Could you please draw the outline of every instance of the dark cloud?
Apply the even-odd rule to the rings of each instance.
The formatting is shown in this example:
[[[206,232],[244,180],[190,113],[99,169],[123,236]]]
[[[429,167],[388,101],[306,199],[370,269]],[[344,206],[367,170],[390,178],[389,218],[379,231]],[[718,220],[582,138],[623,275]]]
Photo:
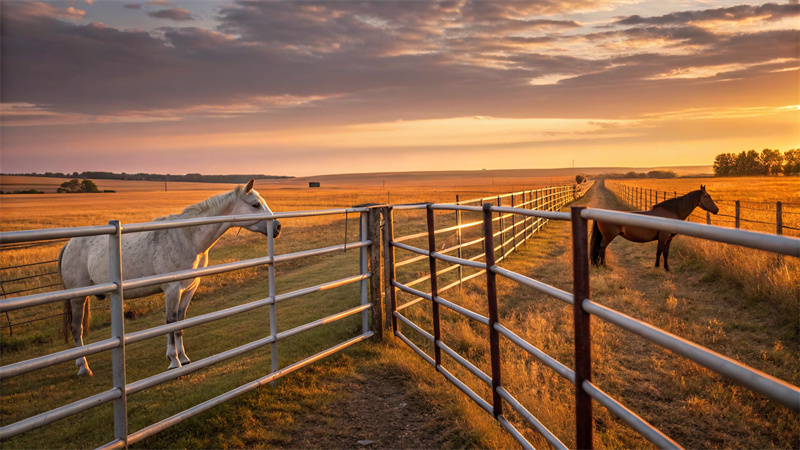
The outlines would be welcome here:
[[[172,8],[168,9],[161,10],[149,12],[148,11],[147,15],[154,18],[167,19],[179,22],[187,21],[191,21],[195,20],[191,12],[187,10],[179,8]]]
[[[663,25],[672,25],[711,21],[741,21],[754,18],[770,21],[775,21],[798,16],[800,15],[800,4],[794,1],[786,4],[767,3],[759,6],[749,5],[739,5],[734,7],[711,9],[700,11],[687,11],[677,12],[655,17],[644,17],[637,15],[630,16],[619,20],[615,23],[622,25],[638,25],[642,24]]]
[[[738,64],[753,66],[732,70],[728,77],[744,90],[747,82],[781,69],[774,60],[797,57],[798,30],[782,30],[756,33],[720,34],[695,26],[660,26],[645,23],[611,31],[583,34],[579,23],[540,15],[563,11],[564,2],[399,2],[259,2],[246,1],[220,9],[215,30],[193,27],[165,27],[152,33],[114,29],[97,24],[86,25],[59,19],[80,14],[45,4],[16,2],[2,4],[2,57],[0,94],[4,102],[34,104],[58,113],[113,115],[137,114],[168,115],[167,110],[204,112],[210,104],[216,116],[225,105],[257,104],[243,110],[271,115],[265,98],[282,97],[317,99],[270,116],[271,125],[286,125],[297,115],[318,121],[367,121],[483,115],[503,117],[541,117],[557,112],[561,118],[629,114],[659,107],[658,99],[668,96],[695,104],[702,100],[688,97],[704,80],[654,80],[676,70]],[[667,42],[660,50],[636,50],[639,41]],[[558,84],[533,86],[531,80],[558,76],[566,78]],[[582,53],[565,50],[580,45],[589,50]],[[612,47],[621,43],[631,47],[615,53]],[[678,89],[678,93],[662,89],[666,82]],[[631,92],[649,100],[633,102]],[[599,2],[585,1],[580,6],[598,6]]]
[[[128,3],[130,4],[126,4],[122,5],[126,8],[131,9],[141,9],[141,4],[139,3]]]

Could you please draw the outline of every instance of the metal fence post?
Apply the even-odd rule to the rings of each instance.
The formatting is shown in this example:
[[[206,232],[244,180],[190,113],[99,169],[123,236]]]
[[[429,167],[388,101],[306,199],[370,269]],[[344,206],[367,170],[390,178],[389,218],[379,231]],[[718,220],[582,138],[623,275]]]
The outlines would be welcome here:
[[[778,201],[777,203],[776,201],[776,232],[778,235],[782,235],[783,222],[782,219],[782,202]]]
[[[267,227],[268,231],[267,236],[267,248],[269,260],[268,268],[269,296],[271,300],[269,317],[270,335],[273,340],[270,346],[271,372],[277,372],[278,368],[277,331],[276,287],[275,284],[275,277],[274,260],[275,256],[274,247],[274,226],[273,228],[274,219],[268,219]]]
[[[512,213],[512,237],[513,249],[515,250],[517,249],[516,228],[516,215]],[[515,206],[514,194],[512,192],[511,199],[511,207],[514,208]]]
[[[434,337],[434,355],[435,365],[437,369],[441,364],[441,351],[439,346],[440,338],[440,328],[439,305],[436,299],[438,295],[436,260],[432,255],[436,250],[435,235],[434,212],[432,208],[432,204],[428,203],[426,211],[428,240],[429,249],[430,282],[432,302],[432,313]]]
[[[494,326],[498,321],[498,311],[496,285],[496,274],[491,270],[495,263],[494,251],[487,251],[485,255],[487,283],[487,296],[489,315],[489,333],[492,376],[492,386],[493,414],[495,418],[502,415],[502,399],[499,393],[498,389],[501,385],[501,372],[499,338],[499,334]],[[493,230],[492,221],[491,204],[487,203],[483,205],[483,219],[484,237],[488,248],[493,248]]]
[[[571,211],[573,250],[573,287],[574,291],[573,304],[575,350],[576,434],[576,445],[578,449],[593,449],[592,399],[583,388],[583,381],[591,381],[591,342],[590,315],[583,310],[582,302],[589,297],[588,220],[581,218],[580,213],[586,207],[578,206],[572,206]]]
[[[366,246],[361,246],[359,254],[359,260],[360,274],[365,276],[369,271],[368,264],[369,260],[368,249]],[[368,212],[360,212],[359,233],[359,241],[363,241],[367,239],[368,233]],[[368,295],[368,280],[363,278],[360,282],[360,304],[364,305],[369,302]],[[367,333],[369,330],[369,322],[368,311],[366,310],[362,312],[362,333]]]
[[[373,243],[368,247],[369,261],[369,270],[371,277],[369,281],[370,287],[370,296],[372,304],[372,328],[379,340],[383,340],[384,330],[382,319],[383,315],[385,299],[383,295],[383,291],[381,275],[381,212],[378,206],[375,205],[370,208],[368,215],[368,239]]]
[[[706,211],[706,221],[709,226],[711,223],[711,215],[709,211]]]
[[[456,229],[458,247],[457,252],[458,258],[463,258],[462,243],[462,232],[461,228],[462,220],[461,210],[455,209],[456,220],[457,230]],[[458,272],[459,284],[463,283],[463,266],[459,264],[458,267]],[[456,205],[460,204],[458,195],[456,195]]]
[[[532,234],[531,228],[533,220],[531,216],[525,216],[525,240],[529,239]],[[533,200],[532,191],[528,189],[527,194],[527,209],[532,210],[534,205],[532,204]]]
[[[395,253],[394,248],[391,244],[393,237],[393,218],[392,205],[382,208],[382,212],[384,219],[383,239],[384,243],[384,262],[385,284],[385,295],[387,302],[385,311],[384,326],[392,329],[393,334],[398,331],[396,319],[393,314],[396,309],[396,289],[393,284],[396,275],[394,263],[395,261]]]
[[[738,229],[740,228],[740,200],[736,200],[735,203],[735,228]]]
[[[498,212],[500,229],[501,253],[501,259],[504,259],[506,255],[505,248],[505,240],[504,236],[505,236],[503,212]],[[502,207],[501,198],[498,194],[497,199],[497,206]]]
[[[119,340],[119,346],[112,350],[112,360],[113,384],[114,388],[120,391],[120,398],[113,401],[114,429],[115,439],[122,441],[126,448],[128,435],[127,412],[126,373],[124,330],[124,314],[123,303],[121,243],[122,235],[122,226],[118,220],[113,220],[108,223],[116,227],[116,233],[109,235],[109,281],[117,285],[117,290],[110,292],[111,326],[112,338]]]

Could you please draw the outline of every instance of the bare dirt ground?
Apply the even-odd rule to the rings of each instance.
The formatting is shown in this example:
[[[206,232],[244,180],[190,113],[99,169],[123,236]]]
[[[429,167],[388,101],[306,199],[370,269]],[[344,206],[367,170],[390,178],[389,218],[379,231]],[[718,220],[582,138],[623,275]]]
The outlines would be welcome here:
[[[393,448],[412,449],[441,448],[452,427],[447,418],[427,404],[422,397],[408,392],[405,377],[380,368],[361,372],[357,378],[347,377],[337,382],[333,389],[339,393],[337,400],[304,417],[297,427],[298,431],[285,448],[318,448],[335,449]]]

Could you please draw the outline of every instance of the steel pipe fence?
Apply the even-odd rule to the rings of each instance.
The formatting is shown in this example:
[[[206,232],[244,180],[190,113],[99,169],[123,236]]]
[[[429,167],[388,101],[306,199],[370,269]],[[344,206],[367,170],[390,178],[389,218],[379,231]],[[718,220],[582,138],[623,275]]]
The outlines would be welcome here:
[[[511,394],[503,383],[499,338],[503,338],[526,352],[572,384],[575,390],[575,440],[577,448],[594,448],[592,409],[594,402],[603,406],[650,442],[661,448],[682,448],[677,443],[591,382],[591,317],[601,319],[669,350],[792,409],[800,412],[800,388],[698,345],[590,300],[588,248],[588,220],[602,220],[624,225],[643,226],[736,245],[800,257],[800,239],[607,210],[573,207],[570,213],[556,213],[518,208],[500,207],[485,203],[482,208],[485,245],[496,250],[483,255],[483,262],[443,254],[430,245],[427,252],[430,266],[430,279],[437,280],[437,261],[482,269],[480,274],[486,274],[486,299],[490,315],[486,317],[438,296],[435,280],[431,294],[422,292],[397,281],[393,267],[386,272],[387,289],[393,334],[413,350],[501,424],[524,448],[533,448],[523,435],[511,425],[502,412],[505,404],[516,412],[554,448],[567,447]],[[501,267],[494,259],[494,253],[503,248],[493,246],[493,239],[499,235],[494,229],[497,213],[511,213],[533,221],[544,218],[571,222],[573,241],[573,292],[569,293]],[[570,368],[540,350],[500,323],[497,312],[496,274],[571,305],[574,313],[575,367]],[[486,373],[444,343],[439,333],[439,305],[487,327],[490,341],[491,373]],[[491,400],[484,399],[444,367],[439,355],[442,351],[491,388]],[[405,309],[426,300],[432,307],[434,333],[428,332],[404,314]],[[399,245],[393,240],[391,207],[387,207],[386,217],[389,233],[385,234],[387,267],[391,267],[396,249],[424,254],[425,250],[405,244]],[[426,210],[430,244],[434,243],[433,211],[459,211],[451,204],[432,204],[413,207]],[[405,326],[433,345],[434,357],[430,355],[402,332],[401,325]],[[397,290],[418,297],[402,305],[397,304]]]
[[[0,300],[0,312],[98,294],[109,294],[111,306],[111,337],[91,344],[0,366],[0,381],[81,357],[112,350],[112,389],[0,427],[0,441],[110,402],[113,402],[113,418],[114,439],[102,448],[123,448],[196,415],[214,406],[271,382],[297,369],[373,336],[375,332],[369,329],[369,311],[374,308],[375,298],[370,299],[367,284],[379,268],[368,264],[367,255],[372,246],[379,252],[379,242],[368,237],[369,206],[315,211],[305,211],[239,216],[230,216],[125,225],[113,220],[106,226],[0,232],[0,243],[14,243],[71,237],[109,235],[110,282],[99,285],[5,299]],[[123,234],[134,232],[193,226],[215,223],[236,223],[255,219],[268,220],[267,256],[248,260],[127,280],[123,280],[121,267]],[[124,328],[123,305],[125,290],[199,277],[263,265],[268,265],[269,291],[266,298],[176,322],[126,334]],[[269,336],[172,370],[130,383],[126,379],[125,345],[266,307],[269,308]],[[128,430],[127,396],[268,345],[271,350],[271,372],[265,376],[133,433]],[[279,218],[305,217],[349,213],[360,214],[358,242],[279,255],[275,255],[272,221]],[[279,262],[338,252],[346,248],[359,249],[358,274],[337,280],[276,295],[274,265]],[[277,302],[359,282],[360,305],[277,333]],[[358,336],[283,368],[278,367],[277,350],[279,341],[320,326],[356,315],[361,315],[361,331]]]
[[[585,194],[593,183],[586,183],[580,190],[572,186],[560,186],[491,197],[498,205],[488,208],[483,199],[457,200],[455,204],[433,204],[391,205],[385,208],[384,251],[385,256],[387,309],[394,335],[407,345],[466,395],[494,417],[527,449],[530,445],[502,414],[504,400],[536,427],[542,428],[537,420],[501,386],[499,344],[501,335],[514,342],[522,339],[501,325],[498,320],[496,294],[490,304],[488,317],[463,307],[441,297],[441,293],[468,280],[484,275],[493,280],[496,274],[509,275],[495,263],[504,259],[545,226],[550,219],[565,220],[570,216],[557,211]],[[492,374],[487,374],[443,342],[440,335],[440,305],[489,328],[490,336]],[[492,389],[493,397],[489,403],[442,366],[442,352]],[[426,210],[426,231],[394,237],[394,213],[396,211]],[[427,300],[432,310],[432,332],[427,331],[404,314],[404,310]],[[397,280],[397,269],[428,259],[428,274],[402,283]],[[522,347],[562,374],[566,368],[528,343]],[[400,330],[402,324],[433,346],[433,356],[428,354]],[[434,211],[455,213],[455,226],[435,227]],[[437,236],[456,231],[457,245],[439,249],[436,243]],[[458,279],[443,288],[439,287],[438,277],[457,269]],[[465,241],[464,232],[481,225],[482,237]],[[539,288],[563,298],[560,291],[533,280],[524,279]],[[409,294],[416,298],[403,304],[398,304],[397,291]],[[408,242],[428,236],[427,249],[413,246]],[[462,213],[481,213],[481,220],[465,222]],[[394,260],[397,249],[416,255],[399,261]],[[477,244],[482,244],[478,254],[467,257],[465,250]],[[566,448],[545,429],[546,438],[558,448]],[[424,292],[412,287],[426,281],[430,282],[430,292]],[[449,268],[437,269],[437,262],[450,263]],[[478,269],[473,273],[465,276],[463,268]],[[502,206],[505,199],[511,206]]]

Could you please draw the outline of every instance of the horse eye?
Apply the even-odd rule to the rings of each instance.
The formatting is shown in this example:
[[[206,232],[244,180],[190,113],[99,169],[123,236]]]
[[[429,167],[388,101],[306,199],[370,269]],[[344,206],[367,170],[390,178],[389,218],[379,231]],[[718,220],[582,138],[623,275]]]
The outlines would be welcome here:
[[[260,208],[260,204],[258,203],[256,203],[252,205],[254,208]]]

